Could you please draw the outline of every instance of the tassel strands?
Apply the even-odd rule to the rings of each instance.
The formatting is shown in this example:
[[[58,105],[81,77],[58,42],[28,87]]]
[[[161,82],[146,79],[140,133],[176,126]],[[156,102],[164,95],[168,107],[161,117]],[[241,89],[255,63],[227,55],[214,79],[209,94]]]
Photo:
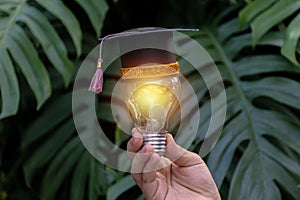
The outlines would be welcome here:
[[[111,37],[119,36],[124,35],[129,35],[134,33],[138,33],[135,31],[131,31],[133,32],[124,32],[113,34],[108,35],[100,39],[101,41],[101,42],[99,46],[99,58],[97,62],[97,68],[95,73],[93,77],[89,87],[89,91],[91,91],[97,94],[101,93],[103,88],[103,72],[102,65],[103,61],[102,56],[102,52],[103,42],[107,39]]]
[[[95,73],[92,79],[89,89],[89,91],[91,91],[97,94],[102,92],[103,84],[103,75],[102,64],[103,60],[102,59],[98,59],[96,72]]]

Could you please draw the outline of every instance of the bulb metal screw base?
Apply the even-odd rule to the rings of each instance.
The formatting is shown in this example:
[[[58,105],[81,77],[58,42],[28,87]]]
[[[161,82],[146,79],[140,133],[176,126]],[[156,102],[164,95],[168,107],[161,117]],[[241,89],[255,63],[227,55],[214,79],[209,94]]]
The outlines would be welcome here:
[[[143,145],[150,144],[151,144],[154,149],[154,152],[160,155],[164,155],[166,150],[166,133],[164,132],[162,133],[143,133],[143,138],[144,140]]]

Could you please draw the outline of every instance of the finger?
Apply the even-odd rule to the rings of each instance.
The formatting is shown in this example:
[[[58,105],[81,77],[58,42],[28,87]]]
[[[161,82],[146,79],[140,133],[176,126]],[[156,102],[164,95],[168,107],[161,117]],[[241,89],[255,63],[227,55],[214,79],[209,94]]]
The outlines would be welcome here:
[[[160,156],[160,161],[157,166],[156,168],[158,172],[161,172],[165,170],[165,168],[169,167],[172,163],[169,159],[163,156]]]
[[[154,198],[155,195],[158,191],[158,181],[156,181],[156,177],[158,177],[157,173],[157,167],[161,161],[163,157],[159,156],[157,153],[153,153],[148,161],[145,166],[143,170],[142,179],[142,184],[143,190],[147,199],[164,199],[162,198]]]
[[[204,162],[199,155],[198,155],[183,148],[176,144],[171,134],[167,134],[167,142],[166,157],[167,157],[175,164],[179,166],[185,167],[201,164]]]
[[[134,173],[142,173],[146,163],[150,158],[153,152],[154,152],[153,148],[150,144],[146,144],[139,152],[137,152],[133,159],[132,164],[132,168],[131,172]]]
[[[136,152],[138,152],[142,146],[143,142],[143,140],[142,136],[138,131],[136,128],[133,128],[131,132],[132,132],[132,138],[128,141],[127,146],[128,158],[129,156],[130,160],[132,160]]]
[[[136,153],[132,161],[131,169],[131,173],[135,181],[139,184],[142,182],[142,173],[145,166],[145,165],[150,158],[154,151],[153,147],[150,145],[148,144],[144,146],[140,151]]]
[[[143,182],[149,183],[154,181],[156,176],[156,172],[157,168],[159,165],[161,158],[157,153],[152,153],[151,157],[149,159],[146,163],[144,167],[143,172],[142,178]]]

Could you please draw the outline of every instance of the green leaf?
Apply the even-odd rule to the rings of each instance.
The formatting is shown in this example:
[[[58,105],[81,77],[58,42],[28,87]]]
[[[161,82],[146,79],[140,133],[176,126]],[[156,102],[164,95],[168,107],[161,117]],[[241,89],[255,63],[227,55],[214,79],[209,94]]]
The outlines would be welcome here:
[[[297,17],[294,18],[288,26],[286,33],[286,37],[283,45],[281,51],[282,54],[287,58],[294,64],[298,66],[300,66],[300,64],[297,59],[296,56],[296,50],[297,46],[300,36],[300,14],[298,14]]]
[[[0,51],[1,56],[0,65],[0,88],[2,100],[2,108],[0,116],[0,120],[1,119],[14,114],[17,112],[19,104],[20,95],[17,77],[16,76],[13,64],[12,64],[8,54],[7,51]]]
[[[137,199],[138,200],[146,200],[145,196],[143,195],[145,194],[141,194]]]
[[[254,20],[251,24],[251,27],[253,31],[253,40],[254,46],[258,42],[263,35],[274,26],[295,12],[300,8],[300,1],[296,0],[287,0],[283,1],[279,1],[256,18]]]
[[[87,14],[98,36],[99,36],[102,28],[105,16],[108,10],[108,6],[105,0],[74,0],[79,4],[80,4]]]
[[[12,9],[16,7],[19,2],[19,0],[10,0],[12,1],[8,0],[3,0],[0,2],[0,6],[1,10],[2,10],[7,13]]]
[[[231,187],[228,199],[238,199],[242,197],[249,199],[281,199],[280,191],[276,186],[274,180],[280,181],[285,189],[296,199],[298,199],[300,195],[300,192],[297,188],[297,181],[281,166],[283,165],[278,165],[278,162],[283,163],[287,162],[286,166],[287,165],[291,164],[292,160],[288,160],[286,156],[281,154],[276,148],[269,143],[264,139],[260,140],[261,152],[253,151],[255,147],[250,144],[243,156],[236,169],[233,178],[232,182],[237,187]],[[298,164],[297,168],[298,174],[300,169]],[[243,196],[239,195],[243,194]]]
[[[259,0],[255,0],[247,4],[247,6],[240,11],[239,14],[239,26],[240,28],[244,26],[246,23],[250,21],[259,14],[263,11],[271,6],[276,0],[262,0],[264,1]]]
[[[296,175],[299,174],[300,170],[300,168],[299,163],[293,160],[288,157],[278,149],[279,148],[270,143],[265,141],[266,140],[261,140],[262,144],[261,146],[262,148],[262,152],[266,154],[269,157],[281,164],[280,166],[285,168],[290,172]],[[296,186],[298,184],[296,183],[293,185]],[[295,193],[296,192],[292,192],[291,194]],[[277,163],[274,165],[278,165]],[[298,194],[300,194],[299,191]],[[295,188],[297,187],[293,187]],[[297,192],[296,193],[297,195]]]
[[[49,11],[63,23],[71,37],[77,51],[77,55],[78,57],[81,53],[81,45],[82,35],[79,22],[77,20],[73,13],[64,5],[62,1],[56,0],[48,1],[40,0],[36,0],[39,4]]]
[[[219,34],[219,38],[223,43],[230,35],[231,37],[234,33],[238,32],[238,28],[237,24],[238,20],[237,19],[233,19],[233,20],[227,22],[221,25],[219,29],[218,28]]]
[[[70,199],[75,200],[80,200],[84,199],[85,187],[85,186],[87,182],[88,176],[90,169],[89,163],[91,158],[88,152],[86,151],[83,153],[82,153],[78,161],[77,160],[77,165],[74,170],[72,180],[71,182]]]
[[[220,139],[208,158],[208,164],[223,195],[229,199],[253,199],[258,200],[271,198],[276,199],[285,198],[285,193],[295,199],[299,199],[299,190],[297,186],[300,180],[299,163],[299,146],[298,142],[300,137],[299,118],[294,113],[298,112],[298,94],[292,94],[299,90],[299,82],[297,78],[300,70],[280,56],[277,47],[281,47],[284,41],[283,32],[276,31],[265,34],[255,48],[251,48],[250,29],[245,29],[241,32],[237,31],[238,23],[236,19],[230,20],[236,16],[236,11],[218,19],[221,24],[214,26],[210,23],[197,34],[193,36],[210,54],[214,59],[225,81],[227,102],[226,122]],[[52,167],[52,181],[48,175],[47,182],[42,188],[49,187],[52,194],[48,194],[50,198],[55,198],[58,191],[69,189],[68,185],[70,176],[75,181],[72,187],[74,192],[73,197],[95,200],[107,194],[107,199],[117,199],[135,185],[131,177],[124,173],[119,173],[103,165],[94,159],[87,162],[86,152],[75,152],[81,142],[66,150],[65,149],[70,143],[56,151],[57,157],[49,162],[48,157],[43,164],[51,167],[54,162],[57,167]],[[25,133],[27,150],[34,144],[46,144],[44,140],[50,140],[54,137],[59,140],[58,136],[52,132],[62,131],[65,123],[71,121],[71,115],[67,108],[50,103],[45,105],[45,109]],[[207,131],[211,115],[220,113],[223,103],[212,112],[208,89],[198,72],[191,68],[184,68],[182,72],[192,86],[199,100],[199,105],[190,106],[191,111],[196,107],[201,107],[201,121],[193,119],[195,112],[189,112],[183,119],[187,120],[193,120],[193,124],[200,125],[199,133]],[[105,89],[100,104],[96,109],[102,121],[114,122],[111,112],[111,92],[114,87],[118,68],[114,68],[114,73],[106,72],[108,82],[105,82]],[[76,110],[76,114],[80,115],[79,128],[85,135],[94,130],[95,121],[89,120],[90,112],[93,108],[83,102]],[[209,88],[214,87],[218,84],[210,70],[202,69],[209,77]],[[203,140],[203,135],[198,134],[192,149],[197,150]],[[268,6],[257,13],[252,18],[258,17],[272,7]],[[182,58],[187,55],[199,59],[199,51],[192,54],[183,54]],[[64,152],[63,161],[59,168],[57,158]],[[210,64],[209,60],[204,58],[198,66],[200,70],[203,63]],[[68,101],[60,101],[59,105],[69,106]],[[183,101],[187,104],[191,103],[189,95]],[[189,44],[183,45],[185,52],[189,49]],[[86,99],[84,91],[78,98]],[[57,119],[48,109],[56,111]],[[185,142],[187,136],[182,136],[181,141]],[[65,167],[65,161],[68,173],[61,169]],[[284,24],[288,23],[291,18],[284,20]],[[76,156],[73,160],[67,160],[72,156]],[[107,188],[114,183],[116,184],[109,188],[106,194]],[[181,62],[185,67],[187,62]],[[98,141],[91,141],[95,143],[101,143]],[[86,168],[83,163],[87,163]],[[227,191],[230,193],[228,198]],[[53,186],[55,182],[57,186]],[[80,188],[81,184],[85,184]]]
[[[244,82],[243,85],[243,89],[244,91],[251,100],[260,96],[265,96],[271,98],[280,102],[298,109],[300,109],[300,93],[294,91],[300,91],[300,86],[299,82],[294,81],[290,79],[278,77],[268,77],[270,78],[265,78],[258,81],[252,82]]]
[[[106,175],[108,172],[108,170],[104,168],[106,167],[96,159],[92,157],[91,156],[89,167],[90,165],[89,171],[88,190],[88,199],[91,200],[97,200],[99,195],[103,196],[106,192],[107,188],[111,185],[111,180],[108,180]]]
[[[47,108],[47,110],[42,113],[37,120],[34,121],[26,130],[23,134],[22,137],[22,142],[21,146],[23,150],[27,148],[34,142],[38,140],[50,132],[57,126],[61,124],[69,115],[70,117],[72,112],[71,105],[71,93],[67,93],[54,101]],[[58,113],[59,110],[59,115]]]
[[[292,64],[279,55],[260,55],[256,56],[253,56],[245,57],[234,63],[233,64],[234,69],[238,76],[241,77],[247,77],[260,74],[265,74],[275,72],[288,72],[298,74],[300,74],[300,70],[299,68],[295,68]]]
[[[116,127],[115,134],[115,145],[119,146],[125,141],[129,139],[129,135],[123,132],[122,131],[119,127]]]
[[[46,16],[49,11],[63,23],[70,34],[79,55],[81,51],[81,32],[78,21],[65,5],[60,1],[39,1],[45,9],[42,9],[38,4],[23,0],[12,0],[10,1],[4,0],[0,2],[1,11],[0,22],[0,51],[3,56],[3,61],[1,61],[1,75],[7,74],[7,78],[1,78],[1,91],[2,95],[1,104],[1,118],[7,117],[16,113],[18,109],[19,97],[18,84],[14,70],[16,63],[22,71],[17,69],[16,72],[24,75],[30,87],[34,94],[37,101],[37,110],[41,107],[51,94],[51,86],[48,73],[45,67],[45,63],[49,60],[55,68],[62,76],[66,85],[69,83],[73,75],[73,67],[71,62],[67,56],[67,51],[65,46],[54,27]],[[43,54],[47,56],[46,60],[41,60]],[[9,81],[10,86],[6,85]],[[7,99],[11,99],[9,103]]]
[[[244,120],[245,116],[243,114],[239,114],[239,116],[233,119],[234,121],[224,128],[226,129],[223,131],[227,133],[221,137],[219,141],[223,145],[218,145],[213,149],[208,158],[207,163],[214,177],[214,179],[218,187],[219,188],[220,188],[227,173],[229,169],[231,163],[234,156],[234,152],[240,143],[248,139],[246,131],[247,129],[247,124],[239,123],[239,122]]]
[[[277,139],[281,141],[291,148],[292,149],[299,154],[300,154],[300,150],[297,141],[299,141],[300,137],[299,131],[295,131],[300,128],[298,120],[280,113],[273,112],[267,111],[259,111],[261,112],[256,112],[256,117],[255,122],[259,132],[262,135],[267,135]],[[286,132],[287,134],[282,134]],[[269,122],[272,121],[272,123]]]
[[[249,45],[250,38],[245,33],[229,35],[226,40],[222,37],[211,29],[206,29],[208,37],[206,43],[211,43],[218,56],[218,65],[224,68],[228,83],[226,88],[227,104],[227,110],[226,123],[220,139],[210,154],[207,163],[212,172],[217,184],[219,188],[223,187],[225,178],[230,181],[229,194],[228,199],[280,199],[280,191],[278,185],[284,185],[285,191],[295,198],[299,198],[299,192],[295,188],[299,175],[300,165],[286,154],[283,149],[287,149],[298,153],[297,144],[300,134],[299,120],[286,113],[278,115],[277,107],[268,107],[269,111],[262,110],[267,106],[261,103],[252,104],[256,99],[267,97],[273,102],[279,102],[281,106],[287,105],[293,108],[299,109],[300,105],[298,100],[300,97],[296,91],[300,91],[300,83],[290,78],[290,76],[284,77],[276,77],[273,75],[279,72],[290,74],[296,77],[300,71],[291,64],[278,55],[262,55],[240,56],[244,49],[238,47],[238,40],[236,40],[236,48],[227,46],[229,42],[233,41],[239,37],[245,41],[240,44],[245,46]],[[211,111],[210,101],[206,101],[201,108],[200,133],[206,132],[212,113],[217,113]],[[195,142],[198,144],[203,140],[203,135],[198,134]],[[280,141],[280,144],[274,149],[272,141]],[[238,166],[232,166],[237,162]]]
[[[198,73],[194,73],[188,76],[190,77],[188,79],[189,83],[195,91],[196,94],[198,99],[201,99],[207,91],[207,86],[205,84],[204,80],[200,78]],[[187,98],[186,100],[188,100]]]
[[[219,92],[221,93],[216,97],[212,99],[215,101],[214,108],[212,108],[212,105],[210,101],[206,102],[200,109],[201,118],[199,124],[198,136],[201,136],[196,138],[196,141],[199,142],[206,136],[207,137],[214,133],[219,129],[222,124],[220,122],[217,126],[217,124],[214,124],[214,126],[209,126],[212,120],[214,120],[217,122],[221,121],[224,113],[226,110],[226,101],[224,101],[225,96],[222,95],[223,92]],[[192,124],[196,124],[196,121],[195,123]]]
[[[237,56],[238,56],[240,51],[252,45],[251,40],[251,34],[244,34],[234,37],[230,38],[226,43],[226,45],[225,47],[227,51],[232,52],[227,56],[230,56],[231,59],[233,59]]]
[[[49,167],[43,179],[42,184],[40,195],[43,200],[50,200],[55,199],[55,196],[60,186],[63,182],[65,178],[75,166],[77,160],[84,150],[84,148],[80,141],[78,137],[74,137],[64,148],[57,156],[53,161]]]
[[[272,178],[268,172],[270,168],[274,169],[278,165],[271,165],[275,163],[264,155],[258,152],[253,150],[256,149],[255,144],[250,144],[247,149],[239,163],[236,169],[233,177],[232,182],[236,187],[231,187],[228,199],[269,199],[280,200],[280,192],[273,181]]]
[[[24,22],[28,26],[30,30],[39,42],[50,61],[56,69],[62,76],[66,85],[68,85],[73,75],[73,67],[72,62],[68,59],[67,52],[66,48],[63,42],[59,37],[55,30],[44,15],[39,11],[36,8],[28,6],[24,6],[23,10],[24,14],[17,20]]]
[[[282,32],[276,31],[278,32],[272,31],[268,31],[261,39],[258,43],[260,45],[269,45],[277,47],[281,48],[280,47],[283,45],[284,41],[284,34]]]
[[[114,200],[123,193],[131,188],[135,185],[135,183],[131,175],[127,175],[119,181],[110,187],[107,192],[107,200]]]
[[[29,158],[29,159],[24,162],[23,167],[25,178],[25,179],[27,186],[30,186],[32,182],[36,170],[42,167],[48,163],[54,157],[70,138],[73,135],[75,128],[72,119],[65,123],[65,124],[54,131],[50,138],[41,143],[39,144],[41,144],[33,153]],[[45,126],[45,124],[42,125]]]
[[[25,34],[20,27],[16,26],[11,31],[11,39],[7,42],[11,45],[9,50],[12,56],[24,75],[27,81],[37,100],[37,108],[38,110],[49,97],[51,93],[51,85],[49,76],[45,68],[28,37]]]
[[[89,174],[90,172],[88,187],[88,194],[89,200],[96,200],[99,193],[99,185],[98,180],[101,178],[97,175],[101,172],[98,172],[102,169],[98,169],[97,166],[96,160],[92,158],[91,160],[90,158]],[[104,178],[102,177],[101,177],[102,179]]]

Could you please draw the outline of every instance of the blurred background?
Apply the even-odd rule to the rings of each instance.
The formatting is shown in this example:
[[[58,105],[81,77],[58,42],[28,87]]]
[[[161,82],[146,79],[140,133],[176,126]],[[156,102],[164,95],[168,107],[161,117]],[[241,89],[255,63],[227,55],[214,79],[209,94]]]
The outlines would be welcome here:
[[[213,59],[221,73],[226,88],[227,102],[226,122],[221,137],[211,152],[204,158],[213,174],[223,199],[253,199],[257,200],[280,199],[300,199],[300,66],[299,62],[300,48],[299,42],[300,32],[300,0],[191,0],[187,1],[171,0],[158,1],[118,0],[73,0],[69,1],[21,0],[0,0],[0,7],[0,166],[0,200],[69,199],[73,200],[120,199],[144,199],[142,193],[134,183],[129,174],[112,169],[95,160],[85,149],[78,137],[72,117],[72,89],[77,70],[85,57],[99,42],[97,38],[110,34],[140,27],[191,28],[200,28],[198,32],[189,35],[203,46]],[[114,71],[107,71],[104,76],[106,80],[103,93],[97,96],[97,110],[99,121],[114,143],[124,148],[129,137],[116,126],[110,110],[110,96],[114,85],[118,78]],[[218,98],[218,96],[210,96],[201,77],[196,70],[186,70],[182,73],[189,81],[198,97],[201,115],[200,126],[196,137],[189,150],[198,153],[210,119],[210,98]],[[208,89],[218,90],[218,82]],[[200,64],[197,69],[204,69]]]

